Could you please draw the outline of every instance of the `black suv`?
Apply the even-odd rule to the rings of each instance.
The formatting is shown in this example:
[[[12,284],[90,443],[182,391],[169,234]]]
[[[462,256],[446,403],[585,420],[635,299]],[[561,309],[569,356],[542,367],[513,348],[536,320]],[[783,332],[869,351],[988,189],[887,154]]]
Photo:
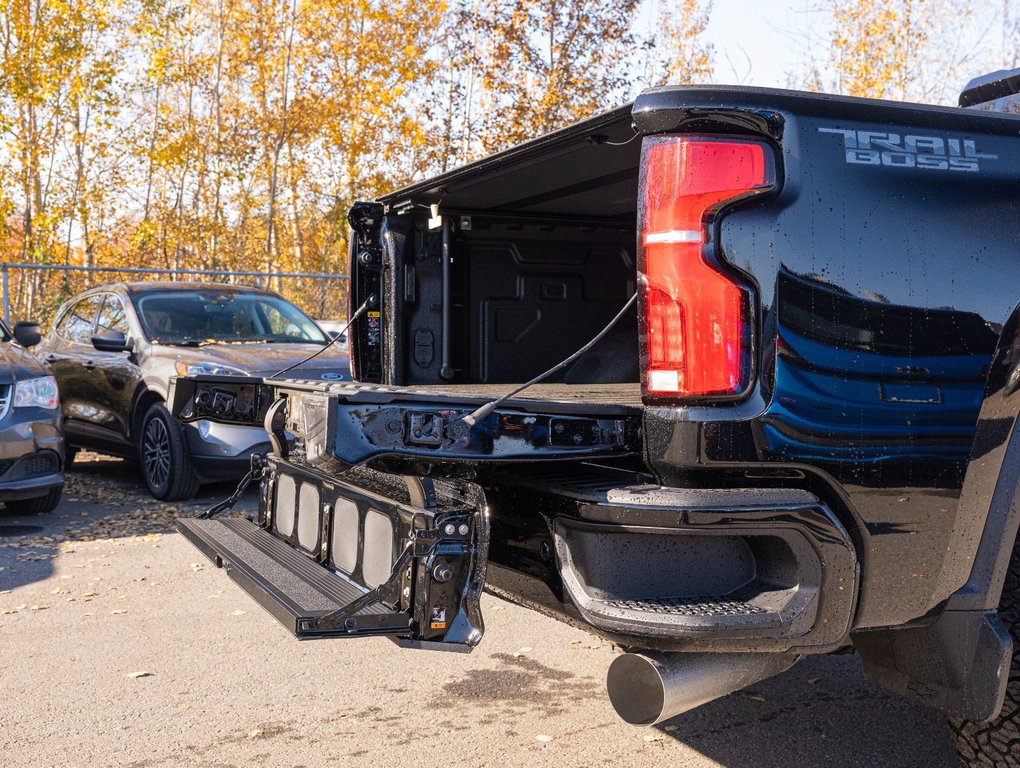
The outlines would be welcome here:
[[[12,333],[0,320],[0,500],[9,512],[17,514],[41,514],[51,511],[60,501],[63,485],[63,445],[57,386],[54,380],[27,350],[39,342],[39,327],[33,323],[18,323]]]
[[[37,352],[59,382],[70,462],[79,447],[139,460],[150,492],[158,499],[175,500],[193,496],[201,483],[240,477],[248,468],[251,454],[270,449],[262,427],[229,426],[205,421],[183,426],[170,416],[164,405],[171,378],[180,375],[269,376],[322,351],[314,360],[300,366],[290,375],[335,380],[349,379],[347,357],[332,348],[322,352],[329,339],[301,310],[272,291],[211,283],[114,283],[92,289],[63,304]]]

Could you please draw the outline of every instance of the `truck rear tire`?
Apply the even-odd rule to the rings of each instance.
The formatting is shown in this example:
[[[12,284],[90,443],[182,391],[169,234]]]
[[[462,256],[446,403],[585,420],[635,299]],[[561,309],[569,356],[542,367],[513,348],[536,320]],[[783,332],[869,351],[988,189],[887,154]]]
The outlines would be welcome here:
[[[161,402],[150,407],[144,418],[139,443],[139,454],[143,475],[152,496],[163,501],[176,501],[191,498],[198,491],[200,484],[188,455],[186,443],[179,424]]]
[[[968,766],[1002,768],[1020,766],[1020,537],[1014,546],[999,605],[999,613],[1013,639],[1013,654],[1008,685],[1003,706],[997,718],[988,722],[977,722],[959,719],[950,719],[950,726],[958,752],[964,764]]]

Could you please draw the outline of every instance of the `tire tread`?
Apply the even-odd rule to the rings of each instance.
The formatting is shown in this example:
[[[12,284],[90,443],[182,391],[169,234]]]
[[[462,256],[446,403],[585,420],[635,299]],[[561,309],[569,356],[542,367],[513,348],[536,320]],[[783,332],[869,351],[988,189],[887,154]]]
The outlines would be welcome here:
[[[949,724],[962,764],[979,768],[1015,768],[1020,765],[1020,537],[1014,544],[999,606],[999,612],[1013,639],[1013,652],[1008,684],[1003,707],[997,718],[989,722],[977,722],[955,718],[951,719]]]

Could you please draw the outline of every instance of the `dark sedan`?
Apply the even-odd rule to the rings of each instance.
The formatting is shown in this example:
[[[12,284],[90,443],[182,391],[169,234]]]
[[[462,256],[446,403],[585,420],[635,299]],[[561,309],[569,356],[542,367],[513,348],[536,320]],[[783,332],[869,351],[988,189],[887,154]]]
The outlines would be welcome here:
[[[58,392],[56,382],[27,350],[39,341],[38,325],[26,323],[17,324],[13,333],[0,320],[0,500],[9,512],[17,514],[42,514],[50,511],[59,503],[63,486],[63,446]]]
[[[323,353],[289,372],[287,377],[341,380],[350,378],[347,357],[335,348],[322,351],[329,339],[307,315],[275,293],[247,287],[190,283],[120,283],[93,288],[62,305],[50,330],[37,352],[56,378],[60,388],[69,456],[80,447],[139,460],[148,488],[157,499],[173,500],[191,497],[202,483],[239,477],[248,469],[251,453],[268,451],[267,435],[262,428],[223,425],[201,420],[184,426],[171,417],[165,406],[170,381],[173,376],[208,374],[269,376],[300,362],[317,352]]]

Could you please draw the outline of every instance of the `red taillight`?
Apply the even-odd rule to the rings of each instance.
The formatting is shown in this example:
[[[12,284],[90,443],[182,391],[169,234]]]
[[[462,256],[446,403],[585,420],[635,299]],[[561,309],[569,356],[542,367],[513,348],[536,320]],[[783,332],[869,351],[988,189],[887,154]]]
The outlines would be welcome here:
[[[724,204],[773,187],[771,148],[764,144],[748,141],[677,136],[646,139],[642,151],[641,253],[638,264],[643,273],[645,329],[647,333],[644,372],[644,392],[653,397],[727,397],[742,394],[750,383],[751,345],[750,289],[718,266],[706,251],[706,218]]]

